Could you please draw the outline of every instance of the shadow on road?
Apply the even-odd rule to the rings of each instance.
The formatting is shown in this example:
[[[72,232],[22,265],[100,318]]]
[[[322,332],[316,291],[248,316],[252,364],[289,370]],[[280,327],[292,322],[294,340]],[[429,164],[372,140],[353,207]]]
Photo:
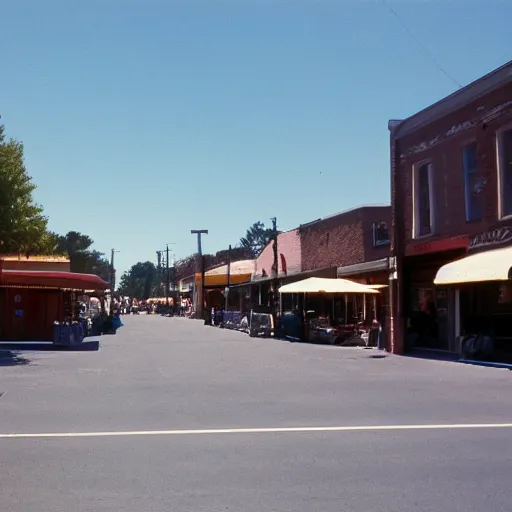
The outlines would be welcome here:
[[[21,352],[39,352],[44,351],[51,352],[74,351],[72,352],[91,351],[98,351],[100,343],[96,340],[92,341],[85,341],[79,344],[71,346],[55,345],[50,342],[23,342],[17,343],[13,342],[9,343],[0,343],[0,354],[4,352],[20,353]],[[0,361],[2,356],[0,355]]]
[[[2,348],[0,348],[0,367],[10,366],[27,365],[31,363],[29,359],[19,355],[16,351],[9,350],[5,350]]]

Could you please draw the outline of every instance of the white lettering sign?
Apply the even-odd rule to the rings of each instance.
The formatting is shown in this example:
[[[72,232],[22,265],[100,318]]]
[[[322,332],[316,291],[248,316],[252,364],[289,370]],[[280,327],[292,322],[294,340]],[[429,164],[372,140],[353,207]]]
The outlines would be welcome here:
[[[512,229],[508,227],[498,228],[485,233],[480,234],[472,237],[469,245],[469,250],[496,245],[500,245],[508,242],[512,242]]]

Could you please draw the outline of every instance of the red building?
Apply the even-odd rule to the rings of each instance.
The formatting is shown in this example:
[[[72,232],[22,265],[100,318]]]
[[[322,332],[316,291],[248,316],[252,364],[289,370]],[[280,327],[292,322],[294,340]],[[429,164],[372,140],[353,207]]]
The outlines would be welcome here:
[[[457,351],[460,336],[463,332],[463,295],[471,294],[464,284],[469,280],[481,282],[489,280],[484,276],[477,276],[477,268],[470,271],[471,276],[446,277],[446,265],[459,260],[486,243],[489,248],[510,242],[503,234],[512,225],[512,61],[405,120],[389,122],[391,161],[391,198],[392,202],[390,291],[392,295],[392,306],[389,319],[391,350],[402,354],[408,343],[425,348]],[[512,256],[508,264],[512,267]]]
[[[374,205],[372,206],[362,206],[302,225],[299,229],[301,243],[302,263],[302,274],[319,277],[345,278],[365,284],[386,285],[389,280],[389,238],[388,229],[391,218],[391,205]],[[383,287],[378,304],[377,316],[382,322],[386,316],[382,308],[388,305],[387,290]]]
[[[347,277],[369,284],[375,284],[378,280],[387,283],[388,274],[389,237],[388,232],[391,216],[391,207],[387,205],[376,205],[372,206],[362,206],[302,225],[299,229],[300,234],[303,272],[325,270],[326,275],[321,277]]]

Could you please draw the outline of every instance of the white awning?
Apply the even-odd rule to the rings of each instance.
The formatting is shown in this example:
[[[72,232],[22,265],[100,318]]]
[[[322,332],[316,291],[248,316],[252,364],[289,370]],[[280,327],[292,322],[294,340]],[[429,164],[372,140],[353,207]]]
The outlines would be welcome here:
[[[494,281],[503,281],[508,280],[512,266],[512,247],[505,247],[507,248],[496,249],[480,253],[474,254],[447,264],[439,269],[433,284],[440,285],[457,284]]]
[[[279,288],[279,293],[330,293],[353,294],[379,294],[378,290],[373,289],[368,286],[344,279],[339,279],[319,278],[313,277],[285,285]]]

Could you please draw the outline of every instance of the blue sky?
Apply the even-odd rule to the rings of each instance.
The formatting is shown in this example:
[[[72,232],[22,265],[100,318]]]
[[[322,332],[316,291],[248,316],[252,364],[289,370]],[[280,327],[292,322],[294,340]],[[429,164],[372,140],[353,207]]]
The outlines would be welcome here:
[[[155,260],[155,251],[172,241],[178,258],[193,253],[197,244],[189,229],[208,228],[203,250],[211,253],[236,243],[251,223],[277,216],[281,230],[361,204],[389,202],[388,119],[405,117],[458,89],[456,83],[444,74],[425,53],[424,47],[455,80],[464,85],[512,59],[512,2],[503,0],[373,1],[273,0],[230,1],[116,0],[20,0],[2,3],[0,23],[3,50],[0,55],[0,113],[9,135],[25,142],[26,165],[38,186],[36,200],[43,204],[53,230],[63,233],[74,229],[91,235],[98,250],[119,249],[116,268],[122,272],[139,260]],[[392,10],[400,16],[422,47],[404,29]]]

